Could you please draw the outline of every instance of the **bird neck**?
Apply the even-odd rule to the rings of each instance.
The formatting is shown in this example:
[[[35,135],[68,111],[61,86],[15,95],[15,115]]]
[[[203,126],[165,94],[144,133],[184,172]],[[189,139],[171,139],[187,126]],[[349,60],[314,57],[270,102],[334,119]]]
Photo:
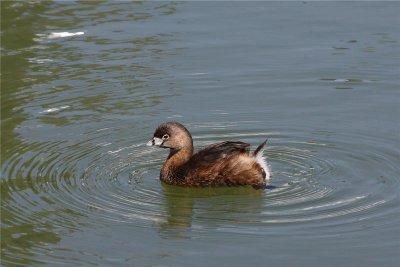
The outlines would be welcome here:
[[[189,148],[178,149],[180,150],[174,149],[170,149],[170,153],[161,170],[160,176],[161,180],[165,181],[167,183],[173,184],[175,180],[179,180],[184,178],[185,177],[181,177],[180,171],[185,163],[189,161],[189,160],[193,154],[193,147],[187,147]]]

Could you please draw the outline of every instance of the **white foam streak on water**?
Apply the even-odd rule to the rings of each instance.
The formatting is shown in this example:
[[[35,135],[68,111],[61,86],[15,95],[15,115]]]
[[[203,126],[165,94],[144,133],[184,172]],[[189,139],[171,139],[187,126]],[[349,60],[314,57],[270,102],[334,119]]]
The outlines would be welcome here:
[[[29,58],[28,60],[29,62],[41,64],[50,62],[54,61],[52,59],[48,59],[34,58]]]
[[[34,38],[34,40],[38,41],[46,39],[53,39],[60,38],[71,37],[76,36],[83,35],[86,33],[81,31],[82,32],[52,32],[49,34],[38,34],[36,35],[40,38]]]
[[[56,107],[47,109],[38,113],[43,114],[53,113],[66,109],[70,107],[69,105],[65,105],[65,106]]]

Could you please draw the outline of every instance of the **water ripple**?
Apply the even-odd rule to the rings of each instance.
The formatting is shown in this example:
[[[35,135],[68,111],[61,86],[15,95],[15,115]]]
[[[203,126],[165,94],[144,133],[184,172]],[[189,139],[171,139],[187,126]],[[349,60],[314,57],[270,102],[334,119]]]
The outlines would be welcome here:
[[[272,184],[277,188],[270,190],[262,191],[249,188],[184,188],[162,185],[158,179],[158,172],[166,156],[166,152],[144,146],[145,140],[138,139],[127,145],[118,145],[114,143],[101,144],[103,131],[96,131],[85,140],[75,144],[69,144],[65,142],[46,142],[30,144],[29,149],[21,145],[5,164],[3,175],[9,179],[2,179],[2,186],[9,188],[8,193],[12,195],[6,201],[7,210],[12,213],[14,222],[8,224],[41,221],[43,212],[53,212],[53,221],[60,226],[67,224],[74,230],[82,222],[87,225],[105,225],[111,222],[130,223],[144,227],[153,227],[155,222],[161,229],[190,228],[198,230],[213,228],[222,231],[231,231],[260,234],[260,226],[271,224],[296,224],[330,219],[330,223],[352,222],[359,219],[359,214],[363,213],[363,220],[373,219],[378,214],[375,210],[397,198],[391,187],[399,182],[387,174],[395,172],[394,151],[380,151],[374,140],[369,140],[370,147],[365,147],[355,155],[343,140],[349,142],[362,138],[358,136],[338,138],[329,142],[322,136],[309,140],[298,140],[298,136],[283,135],[278,131],[243,134],[213,135],[211,131],[195,137],[195,143],[199,148],[220,139],[243,140],[255,145],[268,135],[271,141],[265,153],[272,168]],[[385,176],[380,176],[378,170],[376,177],[368,180],[370,190],[366,192],[364,187],[357,187],[359,175],[352,174],[363,170],[359,165],[366,160],[386,168]]]

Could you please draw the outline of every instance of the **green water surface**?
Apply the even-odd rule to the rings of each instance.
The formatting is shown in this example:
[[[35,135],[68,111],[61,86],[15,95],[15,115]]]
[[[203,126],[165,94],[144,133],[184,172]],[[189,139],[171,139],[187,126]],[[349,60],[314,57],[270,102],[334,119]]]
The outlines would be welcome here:
[[[66,1],[1,1],[1,266],[360,266],[398,266],[400,246],[399,169],[400,164],[399,46],[400,4],[395,2],[190,2]],[[239,140],[250,143],[253,149],[268,136],[270,142],[264,154],[272,172],[272,188],[263,191],[250,188],[183,188],[164,185],[158,179],[159,171],[169,151],[145,147],[157,124],[175,119],[191,130],[196,148],[226,140]]]

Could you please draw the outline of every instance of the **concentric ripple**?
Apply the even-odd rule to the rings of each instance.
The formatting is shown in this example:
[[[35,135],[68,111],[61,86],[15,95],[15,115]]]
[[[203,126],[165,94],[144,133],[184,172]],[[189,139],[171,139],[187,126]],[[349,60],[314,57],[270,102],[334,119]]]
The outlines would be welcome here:
[[[272,169],[274,189],[262,191],[249,188],[183,188],[164,185],[158,180],[158,173],[168,151],[145,147],[145,139],[126,140],[122,144],[96,143],[102,136],[91,137],[77,144],[68,144],[64,142],[48,142],[33,144],[26,150],[23,145],[15,151],[21,151],[12,156],[4,165],[2,188],[6,188],[9,195],[3,204],[11,215],[12,221],[6,221],[7,226],[33,223],[44,226],[49,219],[55,226],[73,230],[83,226],[106,225],[113,222],[134,224],[143,227],[158,225],[162,231],[189,229],[200,232],[211,228],[220,231],[232,231],[240,233],[267,234],[272,230],[265,229],[265,225],[297,224],[303,228],[336,224],[349,224],[358,220],[373,220],[381,214],[380,209],[397,198],[393,189],[399,182],[392,177],[396,172],[395,157],[396,153],[389,148],[381,151],[374,140],[367,140],[370,146],[358,151],[357,155],[348,149],[348,142],[359,140],[360,136],[339,137],[332,134],[314,134],[312,140],[283,134],[278,131],[252,134],[224,134],[214,135],[210,132],[195,136],[195,143],[199,148],[221,139],[244,140],[256,146],[265,136],[269,136],[269,148],[264,152]],[[380,167],[364,176],[363,164],[367,161]],[[368,183],[368,192],[357,184]]]

